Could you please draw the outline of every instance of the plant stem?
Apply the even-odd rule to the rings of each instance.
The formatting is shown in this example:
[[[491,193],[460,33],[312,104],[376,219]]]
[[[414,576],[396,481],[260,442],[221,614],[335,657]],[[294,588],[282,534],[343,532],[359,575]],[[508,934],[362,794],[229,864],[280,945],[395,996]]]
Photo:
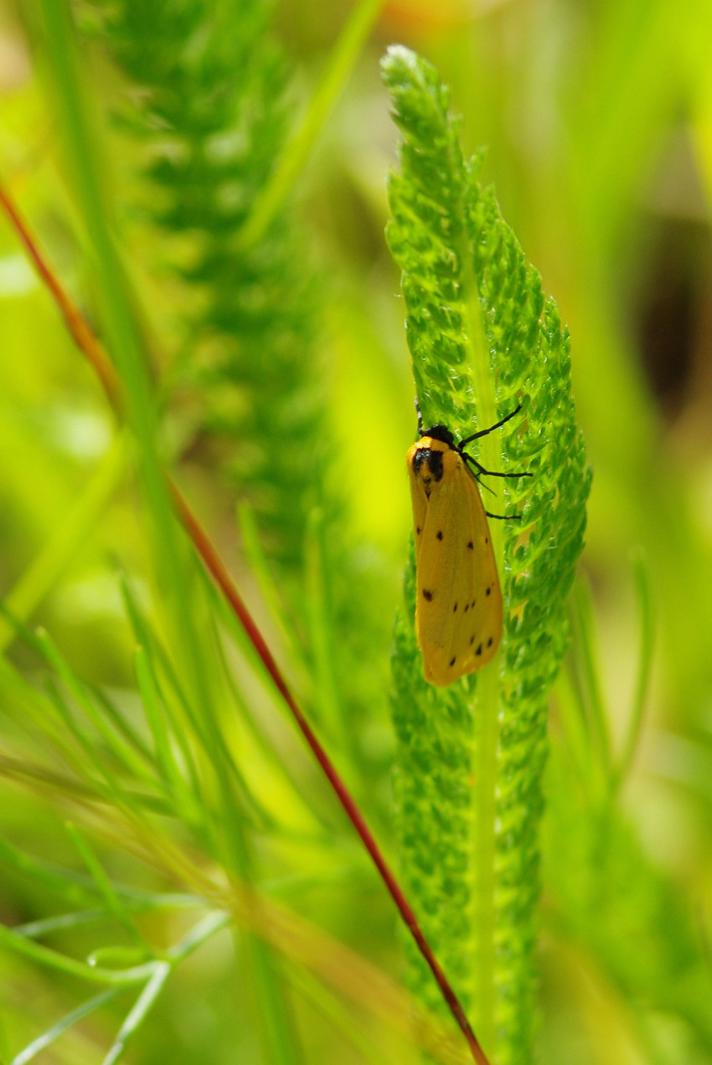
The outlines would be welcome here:
[[[475,885],[473,962],[477,967],[475,1005],[478,1029],[486,1046],[493,1047],[495,1042],[495,977],[496,961],[494,944],[497,924],[495,860],[496,788],[498,768],[497,759],[499,732],[499,671],[494,665],[478,675],[476,691],[476,716],[474,750],[474,881]],[[481,314],[478,279],[475,275],[472,250],[465,234],[465,207],[462,203],[463,234],[458,250],[465,301],[465,319],[478,417],[478,430],[493,425],[498,419],[495,388]],[[481,439],[481,460],[487,469],[502,470],[502,454],[498,433],[491,433]],[[502,522],[490,522],[490,532],[498,573],[502,575],[503,541]]]
[[[496,814],[495,791],[497,775],[498,717],[498,695],[499,679],[496,669],[487,670],[478,678],[477,693],[478,716],[474,763],[475,817],[475,834],[474,859],[476,879],[474,926],[474,958],[477,969],[477,990],[475,1004],[478,1029],[486,1046],[494,1046],[495,1020],[495,960],[494,938],[496,927],[495,888],[495,822]]]
[[[639,552],[633,560],[640,630],[640,644],[633,701],[627,728],[620,755],[612,776],[612,789],[614,794],[620,789],[630,771],[639,742],[653,663],[654,619],[649,575],[645,559]]]

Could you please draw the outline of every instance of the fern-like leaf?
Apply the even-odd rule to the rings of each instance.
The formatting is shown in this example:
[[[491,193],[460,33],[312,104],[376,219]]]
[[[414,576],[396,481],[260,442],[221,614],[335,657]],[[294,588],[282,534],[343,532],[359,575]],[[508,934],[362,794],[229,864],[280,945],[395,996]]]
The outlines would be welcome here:
[[[273,0],[190,0],[156,5],[137,0],[87,0],[103,39],[131,86],[117,111],[145,148],[141,157],[149,218],[165,237],[161,247],[177,249],[171,265],[179,274],[186,297],[180,312],[189,358],[183,372],[205,408],[200,437],[192,449],[208,440],[212,466],[222,466],[237,497],[254,511],[265,551],[301,639],[310,645],[314,667],[316,712],[335,740],[360,758],[358,729],[379,706],[386,667],[365,674],[358,667],[388,635],[366,587],[376,576],[366,571],[341,521],[345,511],[332,470],[333,444],[324,385],[327,371],[317,339],[319,301],[316,280],[289,200],[256,240],[244,239],[253,219],[253,208],[283,155],[291,124],[287,61],[270,32]],[[359,601],[352,595],[355,582],[365,591]]]
[[[407,332],[418,399],[425,426],[443,422],[460,438],[496,422],[521,404],[521,413],[501,430],[481,440],[480,460],[488,470],[526,470],[534,476],[509,482],[486,509],[523,516],[521,521],[491,523],[505,599],[505,626],[500,656],[492,666],[441,691],[425,684],[413,629],[413,563],[406,574],[406,611],[397,619],[394,659],[394,716],[399,742],[398,789],[405,872],[433,942],[458,989],[472,1009],[478,1032],[497,1065],[531,1062],[535,979],[533,958],[539,878],[539,826],[543,805],[541,781],[546,755],[547,695],[567,644],[565,599],[583,542],[589,478],[571,396],[569,341],[553,302],[543,295],[540,279],[502,217],[493,191],[478,182],[479,161],[464,161],[447,91],[432,66],[403,47],[392,47],[383,61],[383,73],[401,134],[400,172],[391,176],[389,244],[402,272]],[[425,976],[414,960],[413,981],[426,998],[430,995]]]
[[[285,58],[268,31],[273,6],[270,0],[183,0],[175,4],[146,4],[138,0],[92,0],[91,6],[114,58],[137,89],[119,111],[124,124],[146,144],[144,171],[150,190],[146,209],[153,222],[176,245],[172,263],[184,282],[186,297],[186,349],[192,352],[186,375],[198,384],[206,407],[202,431],[229,444],[221,449],[230,481],[256,508],[273,560],[282,566],[283,576],[302,566],[307,516],[311,507],[332,508],[324,489],[328,460],[322,390],[323,369],[316,358],[315,278],[288,208],[280,211],[257,244],[245,246],[240,239],[256,201],[283,150],[291,117],[287,104],[288,79]],[[186,262],[186,245],[193,251]]]

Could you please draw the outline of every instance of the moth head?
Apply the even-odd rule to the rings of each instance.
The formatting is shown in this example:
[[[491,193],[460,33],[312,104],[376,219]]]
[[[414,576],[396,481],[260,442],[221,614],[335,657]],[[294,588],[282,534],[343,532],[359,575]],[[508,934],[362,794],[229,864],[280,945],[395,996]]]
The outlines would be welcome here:
[[[437,440],[445,444],[452,449],[456,449],[455,439],[451,431],[445,425],[439,424],[421,432],[421,437],[428,437],[434,440]]]

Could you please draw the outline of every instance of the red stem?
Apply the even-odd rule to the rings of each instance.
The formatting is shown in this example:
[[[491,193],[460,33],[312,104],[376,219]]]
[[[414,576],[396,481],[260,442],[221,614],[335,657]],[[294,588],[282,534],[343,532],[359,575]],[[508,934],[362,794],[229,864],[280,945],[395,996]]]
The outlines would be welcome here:
[[[405,923],[430,969],[452,1013],[463,1032],[478,1065],[488,1065],[488,1061],[470,1025],[463,1008],[428,943],[413,911],[356,804],[311,726],[296,702],[268,647],[217,553],[177,488],[171,483],[173,499],[181,519],[204,563],[231,606],[288,706],[299,728],[352,824],[359,835]]]
[[[400,914],[428,966],[478,1065],[491,1065],[475,1035],[459,1000],[421,930],[416,916],[356,804],[311,726],[296,702],[285,679],[216,550],[176,485],[169,479],[168,484],[179,517],[197,551],[243,627],[290,710],[299,729],[369,854]],[[78,347],[87,357],[96,371],[113,408],[120,412],[120,387],[113,365],[86,321],[71,301],[44,259],[36,243],[13,203],[0,186],[0,201],[42,279],[52,294]]]
[[[69,331],[78,347],[85,355],[95,369],[111,405],[118,414],[120,410],[120,392],[119,381],[113,365],[85,319],[71,301],[43,257],[30,232],[12,201],[0,184],[0,203],[5,211],[42,280],[50,291],[63,316]]]

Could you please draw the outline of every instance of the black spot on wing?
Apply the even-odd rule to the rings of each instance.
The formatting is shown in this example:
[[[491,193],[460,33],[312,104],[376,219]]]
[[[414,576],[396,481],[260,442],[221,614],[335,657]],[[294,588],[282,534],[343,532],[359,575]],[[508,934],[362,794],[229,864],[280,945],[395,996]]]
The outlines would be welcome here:
[[[438,540],[442,541],[443,537],[443,533],[442,530],[439,530],[436,535]]]
[[[422,593],[424,598],[428,601],[432,601],[434,595],[433,591],[424,588]]]

